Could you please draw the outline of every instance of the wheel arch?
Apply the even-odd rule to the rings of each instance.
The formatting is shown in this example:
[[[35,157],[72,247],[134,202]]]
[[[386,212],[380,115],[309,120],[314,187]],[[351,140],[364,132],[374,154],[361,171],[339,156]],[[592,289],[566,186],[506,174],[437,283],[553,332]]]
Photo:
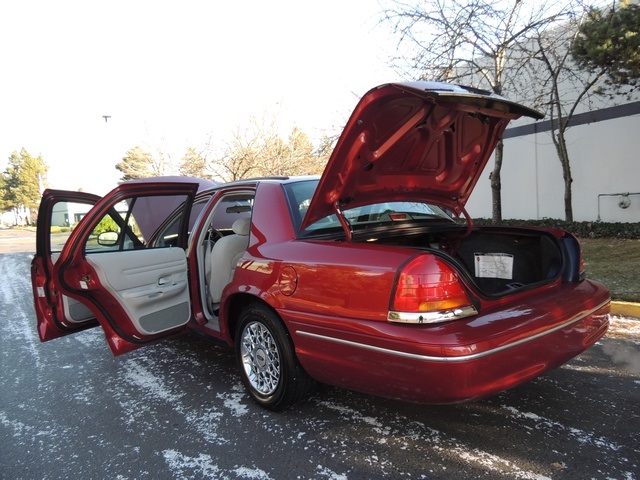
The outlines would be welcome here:
[[[241,313],[244,309],[251,305],[262,306],[266,307],[278,318],[290,339],[292,339],[290,331],[280,315],[272,305],[264,299],[249,293],[237,293],[227,299],[226,318],[226,324],[229,340],[233,343],[235,343],[238,325]]]

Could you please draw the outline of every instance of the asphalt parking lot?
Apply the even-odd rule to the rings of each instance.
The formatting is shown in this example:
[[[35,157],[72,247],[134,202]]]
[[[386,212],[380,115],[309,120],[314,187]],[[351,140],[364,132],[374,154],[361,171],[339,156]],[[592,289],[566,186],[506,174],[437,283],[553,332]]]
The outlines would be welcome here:
[[[476,403],[445,406],[422,406],[378,398],[324,386],[306,403],[278,415],[255,406],[244,392],[231,353],[195,337],[185,336],[114,358],[97,329],[43,343],[37,337],[29,280],[30,252],[19,248],[0,254],[0,424],[0,478],[13,479],[111,478],[116,479],[215,478],[232,479],[511,478],[534,479],[631,479],[640,478],[640,321],[614,317],[611,331],[601,342],[560,369],[505,393]]]

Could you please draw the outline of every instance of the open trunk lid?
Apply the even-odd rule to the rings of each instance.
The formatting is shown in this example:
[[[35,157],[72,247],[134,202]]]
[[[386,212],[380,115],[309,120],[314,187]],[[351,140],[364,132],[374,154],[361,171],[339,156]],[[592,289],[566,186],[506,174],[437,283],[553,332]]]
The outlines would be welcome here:
[[[301,225],[301,231],[320,219],[345,209],[375,203],[399,201],[423,201],[444,206],[460,213],[496,145],[510,120],[524,115],[539,119],[543,116],[538,112],[485,91],[437,82],[390,83],[373,89],[363,96],[349,120],[330,158]]]

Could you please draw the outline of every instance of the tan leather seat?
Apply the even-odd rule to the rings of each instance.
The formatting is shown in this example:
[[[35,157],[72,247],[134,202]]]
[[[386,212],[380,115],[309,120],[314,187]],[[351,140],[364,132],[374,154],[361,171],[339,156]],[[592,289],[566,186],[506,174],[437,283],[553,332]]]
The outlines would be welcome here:
[[[232,226],[234,234],[226,236],[220,239],[214,244],[207,262],[208,264],[206,268],[210,269],[208,283],[210,294],[210,299],[213,304],[219,304],[223,289],[230,282],[233,277],[236,265],[242,255],[248,246],[249,240],[249,234],[251,225],[250,218],[242,218],[235,221]]]

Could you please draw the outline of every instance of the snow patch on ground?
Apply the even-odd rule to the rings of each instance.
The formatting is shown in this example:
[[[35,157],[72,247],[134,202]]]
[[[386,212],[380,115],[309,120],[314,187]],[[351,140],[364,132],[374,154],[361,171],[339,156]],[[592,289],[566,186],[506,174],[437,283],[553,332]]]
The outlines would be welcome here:
[[[602,437],[597,436],[592,432],[587,432],[581,429],[564,425],[561,423],[538,415],[530,412],[523,412],[511,406],[503,405],[502,408],[507,411],[515,418],[529,420],[534,423],[534,428],[541,430],[552,431],[556,434],[562,432],[578,441],[581,444],[590,444],[609,451],[609,454],[614,453],[621,449],[621,446]]]
[[[123,393],[120,403],[125,414],[125,420],[128,425],[136,424],[138,429],[146,419],[155,417],[154,411],[159,407],[169,407],[176,415],[180,417],[209,444],[220,445],[227,444],[228,440],[219,435],[219,427],[224,418],[224,412],[212,404],[206,404],[197,409],[187,406],[183,402],[184,392],[174,392],[171,385],[167,384],[168,379],[163,379],[163,375],[154,373],[152,365],[144,365],[153,362],[144,354],[138,354],[138,358],[125,361],[123,365],[124,372],[122,377],[132,385],[138,387],[143,393],[143,397],[125,398]],[[240,403],[241,394],[224,394],[225,398],[224,404],[236,417],[243,414],[243,407]],[[149,428],[154,428],[150,423]]]
[[[220,470],[210,455],[201,453],[196,457],[191,457],[183,454],[175,450],[166,450],[162,452],[165,461],[173,473],[175,478],[222,478]]]
[[[24,436],[25,434],[29,434],[33,431],[33,427],[27,425],[22,422],[15,420],[11,420],[6,416],[5,412],[0,412],[0,425],[6,427],[12,431],[15,436]]]
[[[339,474],[325,467],[318,465],[316,469],[317,474],[322,477],[325,477],[331,480],[348,480],[348,476],[344,474]]]
[[[349,417],[352,421],[366,424],[372,427],[375,431],[381,435],[388,435],[390,431],[389,427],[385,427],[384,424],[374,417],[366,416],[352,408],[329,402],[318,402],[327,408],[339,412],[341,415]]]
[[[27,292],[31,292],[30,275],[21,275],[15,274],[24,268],[24,261],[22,254],[15,255],[5,255],[0,265],[0,276],[3,280],[0,284],[0,292],[2,300],[0,304],[0,319],[3,329],[3,336],[8,335],[4,338],[10,338],[27,351],[31,358],[39,365],[40,361],[38,348],[39,340],[37,336],[34,322],[35,314],[32,306],[28,311],[22,310],[16,310],[13,306],[19,303]]]
[[[228,440],[221,436],[218,431],[220,424],[224,417],[224,414],[215,407],[208,407],[203,411],[196,411],[192,410],[185,413],[184,417],[187,422],[202,438],[207,443],[215,445],[220,445],[227,444]]]
[[[640,342],[640,320],[631,318],[614,316],[610,316],[610,324],[609,329],[606,335],[608,337],[629,340],[635,342]]]
[[[455,438],[419,422],[409,422],[407,418],[398,417],[393,425],[385,424],[379,419],[363,414],[357,410],[334,402],[318,402],[319,405],[337,412],[344,417],[346,422],[351,425],[360,424],[357,428],[371,428],[371,432],[365,435],[376,439],[378,444],[395,443],[406,449],[420,449],[429,448],[434,450],[442,457],[465,463],[473,467],[482,469],[497,475],[513,475],[518,478],[530,480],[541,480],[549,478],[539,474],[521,469],[511,461],[471,446]],[[363,460],[382,469],[392,467],[393,465],[373,454]]]
[[[247,406],[244,402],[246,401],[247,397],[244,393],[219,393],[215,396],[219,399],[223,400],[224,407],[228,409],[234,417],[240,417],[247,414],[249,411]]]
[[[551,480],[551,478],[531,472],[525,471],[520,468],[512,462],[492,454],[476,449],[466,449],[469,447],[455,446],[452,451],[462,460],[470,464],[480,465],[489,471],[500,473],[507,473],[520,479],[531,480]],[[442,452],[447,454],[450,452]]]
[[[223,479],[240,478],[254,480],[272,480],[272,477],[268,473],[261,469],[241,466],[227,471],[221,469],[210,455],[201,453],[197,456],[189,456],[181,453],[175,450],[164,450],[162,454],[166,463],[173,473],[173,478],[190,478]]]
[[[260,469],[243,467],[239,467],[233,470],[233,471],[238,477],[242,478],[260,480],[270,480],[273,478],[264,471]]]
[[[123,378],[133,384],[148,392],[152,397],[156,398],[168,403],[177,403],[184,394],[178,394],[172,393],[168,387],[164,385],[162,379],[154,375],[147,369],[141,365],[135,360],[128,360],[125,365]]]

